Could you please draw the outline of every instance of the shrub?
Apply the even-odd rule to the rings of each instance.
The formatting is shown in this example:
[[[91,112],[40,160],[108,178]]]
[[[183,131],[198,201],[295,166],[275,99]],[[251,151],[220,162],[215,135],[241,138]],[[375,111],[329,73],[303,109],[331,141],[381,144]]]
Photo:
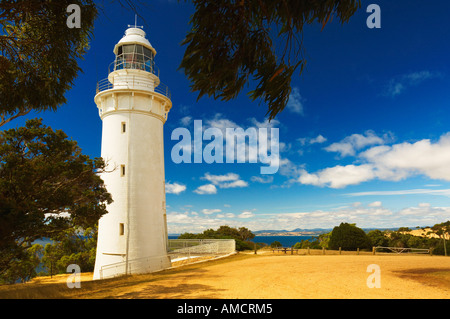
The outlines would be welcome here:
[[[441,242],[432,250],[432,254],[435,255],[445,255],[445,253],[443,241],[439,241]],[[450,255],[450,242],[448,241],[446,241],[446,245],[447,255]]]
[[[270,246],[272,247],[270,248],[275,248],[282,247],[282,245],[279,241],[275,241],[273,242],[272,242]]]
[[[352,224],[342,223],[338,226],[334,227],[334,228],[331,234],[330,240],[328,245],[330,249],[337,250],[340,246],[344,250],[357,250],[357,248],[364,249],[370,249],[371,245],[369,238],[365,232],[361,229]]]

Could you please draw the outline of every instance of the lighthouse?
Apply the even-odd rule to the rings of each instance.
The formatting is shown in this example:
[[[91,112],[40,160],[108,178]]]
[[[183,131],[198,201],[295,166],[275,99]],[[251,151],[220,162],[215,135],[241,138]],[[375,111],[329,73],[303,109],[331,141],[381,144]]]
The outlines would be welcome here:
[[[107,208],[108,213],[100,218],[98,228],[98,239],[94,275],[95,280],[129,274],[148,273],[171,267],[170,259],[167,253],[168,240],[166,216],[164,158],[163,128],[172,105],[170,93],[167,87],[160,82],[159,71],[155,64],[156,51],[147,39],[144,30],[136,26],[127,28],[124,36],[114,47],[115,60],[110,64],[108,78],[98,83],[97,92],[94,99],[102,122],[102,134],[101,155],[106,163],[106,170],[101,176],[114,201]]]

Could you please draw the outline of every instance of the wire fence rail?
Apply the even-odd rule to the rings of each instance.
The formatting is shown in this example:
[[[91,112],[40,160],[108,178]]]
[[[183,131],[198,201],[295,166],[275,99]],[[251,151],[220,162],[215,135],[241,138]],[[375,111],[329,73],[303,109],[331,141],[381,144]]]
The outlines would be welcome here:
[[[405,253],[414,254],[427,254],[432,255],[432,249],[413,248],[393,247],[384,247],[380,246],[372,247],[372,249],[368,249],[344,250],[340,247],[336,250],[332,249],[327,249],[323,247],[321,249],[305,248],[296,248],[292,247],[273,247],[275,248],[268,247],[258,250],[254,252],[255,254],[268,253],[276,254],[305,255],[363,255],[374,255],[377,253],[386,254],[390,254],[394,253],[399,254],[407,254]]]
[[[429,249],[410,248],[398,247],[388,247],[376,246],[378,247],[374,247],[374,251],[385,250],[383,251],[393,252],[398,254],[405,253],[425,254],[430,254],[431,250]]]
[[[235,244],[235,240],[221,239],[172,239],[174,240],[169,240],[168,251],[169,256],[171,256],[171,260],[175,260],[180,258],[187,257],[192,258],[192,256],[219,256],[228,254],[234,252],[236,249]]]
[[[115,277],[131,274],[146,273],[150,273],[169,268],[171,263],[180,260],[189,261],[199,257],[210,257],[214,258],[229,255],[235,252],[236,248],[235,240],[219,239],[169,239],[168,244],[168,255],[147,257],[120,262],[102,266],[100,270],[100,279]]]

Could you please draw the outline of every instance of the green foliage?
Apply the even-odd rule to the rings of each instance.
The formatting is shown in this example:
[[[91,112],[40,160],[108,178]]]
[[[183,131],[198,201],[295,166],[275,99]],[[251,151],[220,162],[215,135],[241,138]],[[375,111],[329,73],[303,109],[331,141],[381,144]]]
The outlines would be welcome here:
[[[432,253],[434,255],[445,255],[445,252],[447,252],[447,257],[450,253],[450,241],[446,241],[446,246],[444,250],[444,245],[443,241],[439,241],[439,243],[433,248]]]
[[[357,248],[364,249],[368,249],[371,247],[369,238],[365,232],[361,229],[352,224],[342,223],[338,226],[334,227],[334,228],[331,234],[330,240],[328,245],[330,249],[338,250],[341,246],[342,250],[357,250]]]
[[[256,248],[257,250],[268,246],[266,243],[254,243],[256,244]],[[254,250],[254,247],[253,248]]]
[[[55,238],[66,230],[77,226],[87,228],[96,224],[99,218],[106,213],[106,204],[112,202],[111,196],[107,191],[98,173],[103,171],[105,165],[101,157],[93,160],[82,154],[76,142],[69,140],[61,130],[54,131],[49,127],[43,125],[41,120],[35,119],[27,121],[25,127],[7,130],[0,133],[0,239],[0,275],[11,267],[13,262],[23,258],[24,251],[30,247],[32,242],[42,237]]]
[[[282,247],[282,245],[279,241],[275,241],[271,243],[270,246],[272,248],[277,248]]]
[[[89,272],[94,270],[96,252],[97,236],[97,228],[89,228],[85,230],[78,228],[72,228],[57,237],[59,241],[55,241],[51,244],[47,244],[44,249],[44,253],[42,261],[47,269],[48,274],[52,274],[66,273],[67,267],[71,264],[77,264],[83,272]]]
[[[251,78],[257,82],[256,88],[248,94],[254,100],[259,99],[267,103],[269,119],[273,119],[287,105],[291,90],[290,84],[293,73],[299,68],[301,73],[306,62],[301,56],[303,49],[302,36],[303,28],[306,24],[319,23],[323,27],[334,17],[343,23],[348,21],[360,6],[360,0],[331,0],[327,1],[317,0],[300,1],[296,0],[277,1],[269,0],[227,1],[193,0],[195,11],[190,22],[192,27],[182,44],[187,46],[180,67],[192,83],[191,88],[199,93],[198,98],[206,95],[227,101],[236,97]]]
[[[243,226],[238,229],[227,226],[220,226],[217,230],[209,229],[205,230],[204,232],[199,234],[185,233],[182,234],[177,238],[182,239],[235,239],[236,243],[236,250],[241,251],[246,250],[250,250],[254,249],[254,243],[248,242],[256,236],[252,232]]]
[[[73,86],[74,80],[80,70],[79,61],[88,50],[97,10],[93,0],[29,0],[25,1],[9,0],[1,0],[0,5],[0,110],[0,126],[19,116],[26,114],[32,110],[40,111],[49,110],[55,110],[67,101],[64,94]],[[66,23],[68,17],[67,8],[69,4],[76,4],[80,6],[82,19],[81,28],[68,28]]]
[[[308,240],[302,240],[301,242],[297,242],[293,247],[295,249],[308,249],[306,248],[315,249],[321,249],[320,241],[317,239],[315,240],[310,241]]]
[[[450,239],[449,234],[450,236],[450,221],[447,221],[442,223],[434,225],[435,226],[431,227],[432,232],[439,236],[442,240],[435,248],[433,251],[434,254],[439,254],[447,256],[450,254],[449,245]]]
[[[254,250],[255,246],[253,242],[245,241],[243,241],[239,239],[235,239],[236,241],[236,249],[237,251]]]
[[[8,268],[1,272],[0,279],[0,284],[11,284],[15,283],[19,281],[23,283],[24,282],[36,276],[36,269],[40,263],[40,259],[43,253],[43,248],[40,244],[35,244],[30,247],[22,249],[20,252],[21,254],[12,260]]]
[[[385,247],[389,247],[389,239],[384,232],[383,232],[379,230],[371,230],[373,231],[369,231],[367,235],[370,241],[372,247],[378,247],[376,246]]]
[[[325,248],[327,249],[328,247],[332,232],[328,232],[330,233],[320,234],[317,239],[318,239],[319,248]]]
[[[415,236],[409,233],[410,229],[406,227],[402,227],[395,231],[386,231],[374,230],[369,232],[368,235],[372,246],[373,246],[407,248],[432,249],[434,255],[445,255],[445,249],[449,254],[450,250],[450,243],[448,240],[450,229],[450,221],[449,221],[432,226],[430,234],[437,234],[440,238],[425,237]],[[444,234],[446,241],[446,245],[444,250]],[[431,228],[427,226],[426,228]]]

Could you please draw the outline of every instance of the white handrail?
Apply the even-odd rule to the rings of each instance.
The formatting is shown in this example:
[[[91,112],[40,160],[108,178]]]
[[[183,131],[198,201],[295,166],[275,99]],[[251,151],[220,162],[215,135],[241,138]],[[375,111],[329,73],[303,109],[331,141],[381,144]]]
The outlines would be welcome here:
[[[124,85],[128,86],[129,89],[133,88],[137,86],[141,86],[146,87],[154,92],[158,93],[170,99],[171,99],[171,93],[167,85],[161,83],[156,87],[153,88],[146,83],[141,81],[133,75],[129,75],[126,79],[120,81],[120,87],[122,90]],[[97,84],[96,94],[107,90],[114,89],[114,84],[111,83],[108,78],[100,80]]]

